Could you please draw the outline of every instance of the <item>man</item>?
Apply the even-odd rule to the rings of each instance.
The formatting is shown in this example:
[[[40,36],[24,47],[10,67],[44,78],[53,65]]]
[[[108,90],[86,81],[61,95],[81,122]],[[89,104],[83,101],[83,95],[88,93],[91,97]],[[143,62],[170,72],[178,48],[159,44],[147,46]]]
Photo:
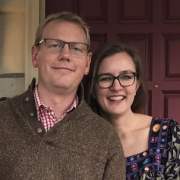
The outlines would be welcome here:
[[[35,68],[38,68],[38,81],[37,86],[34,79],[28,90],[23,94],[0,103],[0,179],[7,180],[102,180],[118,180],[125,179],[125,167],[122,147],[119,138],[109,123],[99,117],[92,112],[83,99],[83,88],[81,82],[84,75],[88,74],[92,54],[89,51],[90,40],[88,28],[86,24],[79,16],[67,12],[63,12],[50,16],[39,25],[36,35],[35,43],[32,49],[32,63]]]

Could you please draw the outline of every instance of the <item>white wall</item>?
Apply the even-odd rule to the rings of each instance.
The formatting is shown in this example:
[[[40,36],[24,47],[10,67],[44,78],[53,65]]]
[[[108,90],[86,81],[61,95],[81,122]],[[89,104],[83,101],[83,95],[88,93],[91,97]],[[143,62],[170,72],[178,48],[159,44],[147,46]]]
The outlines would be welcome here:
[[[40,20],[44,18],[45,6],[45,0],[0,0],[0,97],[6,96],[7,97],[11,97],[24,92],[30,83],[32,78],[37,76],[37,70],[32,67],[31,60],[31,47],[34,41],[35,32]]]

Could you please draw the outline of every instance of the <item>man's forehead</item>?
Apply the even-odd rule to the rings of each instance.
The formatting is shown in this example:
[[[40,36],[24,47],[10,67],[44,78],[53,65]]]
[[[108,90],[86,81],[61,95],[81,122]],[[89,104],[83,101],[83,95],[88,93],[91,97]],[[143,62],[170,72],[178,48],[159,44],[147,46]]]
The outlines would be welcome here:
[[[87,43],[87,39],[86,34],[83,28],[78,24],[74,22],[64,21],[54,20],[50,22],[45,26],[45,27],[42,34],[42,38],[53,38],[58,39],[59,37],[57,36],[60,36],[61,40],[67,41],[71,41],[71,37],[72,39],[72,41],[78,41],[82,42]],[[65,38],[66,39],[63,39],[61,38]],[[51,37],[46,37],[49,36]]]
[[[54,27],[52,26],[57,26],[62,29],[64,28],[64,29],[69,27],[78,29],[80,31],[84,31],[84,30],[80,24],[74,22],[62,20],[53,20],[49,22],[49,24],[48,22],[44,28],[44,30],[49,29],[47,28],[51,29]]]

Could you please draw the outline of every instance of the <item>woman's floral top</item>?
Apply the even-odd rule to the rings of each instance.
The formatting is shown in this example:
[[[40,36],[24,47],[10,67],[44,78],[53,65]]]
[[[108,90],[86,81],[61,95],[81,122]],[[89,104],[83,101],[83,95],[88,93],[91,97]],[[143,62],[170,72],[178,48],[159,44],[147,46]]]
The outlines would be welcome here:
[[[126,180],[180,180],[180,125],[172,119],[160,118],[153,118],[152,120],[150,133],[149,138],[149,146],[147,150],[140,153],[132,156],[126,157]]]

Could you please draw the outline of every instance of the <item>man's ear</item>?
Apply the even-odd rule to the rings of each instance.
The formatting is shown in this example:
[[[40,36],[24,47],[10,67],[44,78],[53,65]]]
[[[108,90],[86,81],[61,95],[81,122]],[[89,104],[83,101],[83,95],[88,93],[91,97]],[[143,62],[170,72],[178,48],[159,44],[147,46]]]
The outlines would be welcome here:
[[[92,54],[93,53],[89,52],[86,58],[86,66],[84,74],[87,75],[89,72],[91,60]]]
[[[36,46],[32,46],[31,50],[32,60],[32,64],[34,68],[37,68],[38,66],[37,55],[38,57],[38,48]]]

